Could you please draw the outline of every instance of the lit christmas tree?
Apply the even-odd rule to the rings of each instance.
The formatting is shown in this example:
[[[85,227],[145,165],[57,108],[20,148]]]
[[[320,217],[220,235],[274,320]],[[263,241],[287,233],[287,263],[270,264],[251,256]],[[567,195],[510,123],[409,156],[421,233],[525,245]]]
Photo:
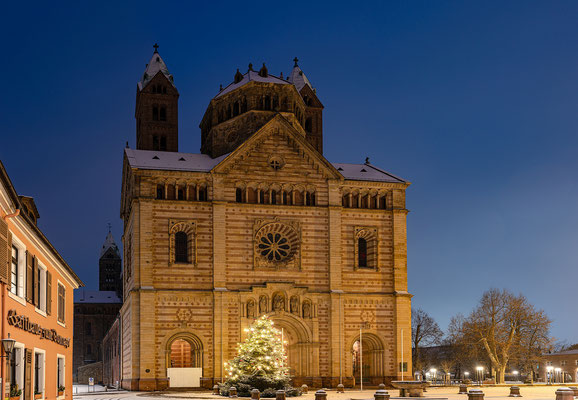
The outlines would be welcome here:
[[[228,390],[232,385],[237,388],[239,396],[250,396],[250,389],[257,388],[262,392],[262,397],[275,397],[275,390],[284,389],[287,395],[300,395],[299,391],[289,386],[289,370],[281,332],[273,326],[273,322],[266,315],[256,320],[250,328],[246,329],[247,337],[243,343],[239,343],[237,356],[225,364],[227,379],[225,383],[221,385],[221,391],[223,395],[228,395]]]

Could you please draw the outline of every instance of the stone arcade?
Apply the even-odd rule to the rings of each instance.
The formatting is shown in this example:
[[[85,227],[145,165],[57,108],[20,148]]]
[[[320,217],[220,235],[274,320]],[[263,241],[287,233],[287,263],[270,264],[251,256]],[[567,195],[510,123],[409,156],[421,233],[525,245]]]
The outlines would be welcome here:
[[[201,386],[209,389],[223,378],[223,363],[233,357],[244,330],[259,315],[267,314],[283,332],[294,385],[307,384],[314,387],[358,384],[362,367],[364,382],[376,384],[402,377],[402,370],[411,371],[410,295],[407,291],[405,190],[410,183],[370,164],[331,163],[323,157],[322,116],[323,106],[297,61],[287,79],[269,74],[264,64],[259,71],[236,72],[233,81],[211,100],[201,122],[201,154],[178,152],[177,112],[179,92],[157,49],[136,89],[137,149],[124,149],[121,214],[124,224],[124,302],[121,312],[122,348],[122,387],[135,390],[155,390],[173,386]],[[360,347],[360,327],[364,331]]]

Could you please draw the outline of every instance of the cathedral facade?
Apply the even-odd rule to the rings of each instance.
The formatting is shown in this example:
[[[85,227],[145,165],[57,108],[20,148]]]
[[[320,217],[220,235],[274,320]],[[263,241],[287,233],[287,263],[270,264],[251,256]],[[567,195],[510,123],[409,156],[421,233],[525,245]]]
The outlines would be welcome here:
[[[265,65],[256,72],[250,64],[247,73],[236,72],[232,82],[211,99],[201,123],[201,154],[179,152],[177,117],[179,94],[171,74],[156,49],[137,87],[136,115],[137,129],[136,149],[125,148],[123,166],[121,216],[124,222],[123,305],[121,311],[122,387],[134,390],[154,390],[180,386],[209,388],[224,379],[224,363],[236,354],[237,343],[243,339],[245,329],[259,316],[268,315],[283,332],[293,384],[317,387],[354,386],[362,376],[364,383],[376,384],[411,375],[411,296],[407,291],[406,222],[405,192],[410,183],[367,162],[358,164],[332,163],[323,157],[322,103],[296,60],[292,71],[287,78],[270,75]]]

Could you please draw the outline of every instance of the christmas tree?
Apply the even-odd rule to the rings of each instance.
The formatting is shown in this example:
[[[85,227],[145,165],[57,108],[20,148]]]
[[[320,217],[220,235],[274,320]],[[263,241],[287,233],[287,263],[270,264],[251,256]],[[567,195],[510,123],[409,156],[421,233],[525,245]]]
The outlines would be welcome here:
[[[221,386],[222,395],[228,395],[228,389],[232,386],[236,386],[239,396],[250,396],[250,390],[257,387],[262,393],[262,397],[275,397],[275,391],[279,389],[285,390],[287,395],[300,395],[298,391],[289,386],[289,371],[281,331],[275,328],[273,322],[266,315],[256,320],[250,328],[246,329],[247,337],[244,342],[238,344],[237,356],[225,364],[227,379]]]

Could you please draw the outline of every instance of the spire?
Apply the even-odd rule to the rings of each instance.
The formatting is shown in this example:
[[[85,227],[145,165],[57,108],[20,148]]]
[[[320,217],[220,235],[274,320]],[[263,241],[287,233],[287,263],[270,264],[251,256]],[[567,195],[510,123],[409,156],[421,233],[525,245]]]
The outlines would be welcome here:
[[[296,56],[293,60],[294,62],[294,66],[292,71],[289,77],[288,76],[288,81],[294,85],[300,93],[302,88],[307,84],[312,90],[313,88],[311,84],[301,69],[298,64],[298,59]]]
[[[267,77],[268,75],[268,68],[267,70],[266,66],[264,62],[263,65],[261,69],[259,71],[259,76],[263,77]]]
[[[154,52],[149,63],[146,66],[146,68],[142,77],[138,84],[140,91],[160,72],[164,74],[169,81],[174,87],[173,77],[170,73],[165,63],[158,52],[158,44],[155,43],[154,48]]]
[[[236,83],[240,82],[243,78],[243,74],[240,73],[239,69],[237,69],[237,70],[234,77],[234,83]]]
[[[101,257],[110,249],[112,248],[115,253],[120,257],[120,253],[118,247],[115,242],[111,232],[110,229],[110,223],[109,226],[109,231],[107,235],[104,243],[101,249],[100,256]]]

